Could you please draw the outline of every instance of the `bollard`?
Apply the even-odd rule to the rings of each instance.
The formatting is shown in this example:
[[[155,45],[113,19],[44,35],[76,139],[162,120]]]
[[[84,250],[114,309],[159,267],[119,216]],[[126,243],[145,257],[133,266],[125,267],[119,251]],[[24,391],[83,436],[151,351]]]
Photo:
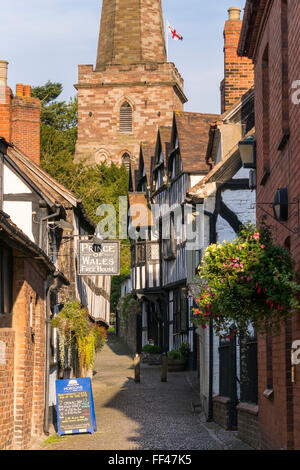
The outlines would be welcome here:
[[[161,381],[163,382],[167,382],[167,370],[168,366],[167,355],[168,354],[164,353],[162,355],[162,362],[161,377]]]
[[[140,383],[140,355],[137,353],[136,352],[134,359],[135,378],[135,383]]]

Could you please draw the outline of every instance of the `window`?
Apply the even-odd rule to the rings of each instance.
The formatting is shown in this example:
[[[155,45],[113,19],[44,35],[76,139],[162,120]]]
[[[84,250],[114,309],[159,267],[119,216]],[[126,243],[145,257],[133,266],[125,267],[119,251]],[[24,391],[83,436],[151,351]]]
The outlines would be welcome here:
[[[167,217],[170,217],[169,219],[165,218],[164,217],[163,223],[165,227],[166,232],[169,223],[170,233],[165,233],[165,235],[170,235],[165,239],[164,237],[163,242],[163,255],[165,260],[169,260],[177,258],[176,257],[176,243],[175,222],[175,217],[174,212],[170,212],[170,216],[167,213]]]
[[[123,163],[125,167],[129,170],[130,168],[130,155],[128,153],[124,153],[122,156],[122,165]]]
[[[182,170],[182,163],[180,153],[178,149],[172,159],[172,178],[174,178],[180,174]]]
[[[128,102],[124,102],[121,107],[120,110],[120,133],[132,134],[132,109]]]
[[[174,330],[173,330],[175,334],[182,333],[187,331],[188,322],[188,318],[187,311],[188,313],[187,304],[187,300],[184,288],[179,288],[174,291]]]
[[[13,276],[13,259],[12,250],[8,247],[4,245],[0,245],[0,313],[11,313],[12,308],[12,304]]]

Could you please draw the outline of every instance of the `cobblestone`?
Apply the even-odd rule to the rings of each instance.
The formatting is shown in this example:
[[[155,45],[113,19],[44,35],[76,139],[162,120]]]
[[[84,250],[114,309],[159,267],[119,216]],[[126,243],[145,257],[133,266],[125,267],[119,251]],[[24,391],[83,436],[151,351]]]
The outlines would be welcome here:
[[[69,436],[65,438],[53,439],[51,444],[41,447],[56,450],[164,450],[252,449],[237,438],[236,433],[224,430],[214,423],[206,423],[203,414],[194,412],[192,404],[199,402],[194,376],[187,372],[175,373],[169,373],[167,383],[162,383],[160,379],[160,366],[141,365],[141,381],[138,385],[134,381],[133,356],[118,338],[110,335],[108,343],[97,357],[95,364],[95,374],[93,380],[93,392],[98,432],[92,435],[86,434]]]

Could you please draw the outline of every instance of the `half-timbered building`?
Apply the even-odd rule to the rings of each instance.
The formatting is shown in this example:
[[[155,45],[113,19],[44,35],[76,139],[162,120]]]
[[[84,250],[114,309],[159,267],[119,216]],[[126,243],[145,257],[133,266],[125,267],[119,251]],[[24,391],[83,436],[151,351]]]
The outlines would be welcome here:
[[[249,182],[249,173],[254,171],[242,167],[238,143],[242,140],[254,135],[254,91],[251,89],[216,121],[211,123],[207,151],[207,160],[212,165],[212,169],[202,180],[189,190],[187,199],[194,203],[203,202],[204,208],[204,232],[203,249],[212,243],[234,240],[242,226],[248,223],[255,223],[256,211],[256,196],[255,185],[252,178]],[[215,335],[212,326],[206,330],[199,328],[199,344],[200,394],[202,406],[208,418],[212,418],[227,429],[234,429],[251,417],[252,422],[257,423],[257,339],[254,331],[248,331],[246,345],[243,341],[243,351],[241,351],[240,339],[231,339],[221,340]],[[255,436],[251,436],[251,445],[255,444]],[[249,442],[250,436],[241,436]],[[242,353],[245,359],[241,361]],[[240,379],[247,376],[247,380]]]

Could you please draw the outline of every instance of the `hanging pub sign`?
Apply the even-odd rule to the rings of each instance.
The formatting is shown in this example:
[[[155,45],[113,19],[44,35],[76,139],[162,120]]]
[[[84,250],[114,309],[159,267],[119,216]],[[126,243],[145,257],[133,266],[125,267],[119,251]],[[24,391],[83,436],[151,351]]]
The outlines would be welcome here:
[[[78,265],[78,275],[84,276],[85,275],[120,275],[120,242],[115,240],[112,241],[102,241],[101,243],[95,244],[94,242],[82,241],[79,242],[78,257],[79,260]]]
[[[93,433],[97,431],[91,383],[91,378],[73,378],[75,379],[61,380],[56,380],[56,399],[57,417],[58,435],[68,434],[89,433]]]

